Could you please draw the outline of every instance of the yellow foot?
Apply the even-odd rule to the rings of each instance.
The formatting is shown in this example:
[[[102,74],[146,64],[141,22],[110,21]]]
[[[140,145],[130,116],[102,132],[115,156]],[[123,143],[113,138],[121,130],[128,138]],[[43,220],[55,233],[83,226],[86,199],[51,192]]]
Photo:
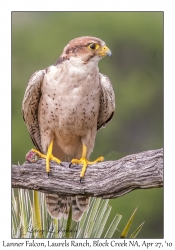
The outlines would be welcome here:
[[[104,159],[104,157],[100,156],[102,157],[98,157],[95,161],[88,161],[87,158],[83,157],[78,160],[79,159],[72,159],[71,164],[81,164],[83,165],[80,175],[80,181],[81,183],[81,179],[85,177],[84,176],[86,171],[87,166],[93,164],[97,164],[95,163],[102,162]]]
[[[37,150],[34,149],[30,150],[34,152],[40,157],[46,159],[46,172],[50,172],[50,160],[52,160],[58,163],[59,164],[61,164],[61,161],[57,158],[53,156],[52,151],[53,146],[53,142],[52,140],[48,148],[48,150],[46,155],[44,154],[43,154]]]

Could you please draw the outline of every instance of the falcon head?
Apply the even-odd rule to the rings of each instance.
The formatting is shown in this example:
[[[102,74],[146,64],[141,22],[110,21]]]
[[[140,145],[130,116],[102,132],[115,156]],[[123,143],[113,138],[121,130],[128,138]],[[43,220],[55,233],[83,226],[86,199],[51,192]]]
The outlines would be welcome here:
[[[105,42],[98,38],[94,37],[87,36],[83,36],[83,37],[76,38],[70,41],[66,47],[64,49],[62,54],[57,63],[62,61],[65,60],[81,61],[84,64],[86,64],[91,61],[99,63],[98,62],[99,60],[104,57],[108,55],[109,56],[113,55],[112,54],[110,50],[106,45]]]

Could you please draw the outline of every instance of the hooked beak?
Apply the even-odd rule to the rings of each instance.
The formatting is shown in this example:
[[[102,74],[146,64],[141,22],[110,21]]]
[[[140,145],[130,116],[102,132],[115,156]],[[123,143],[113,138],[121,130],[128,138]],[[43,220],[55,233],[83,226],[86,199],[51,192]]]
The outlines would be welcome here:
[[[112,53],[110,49],[106,46],[102,46],[101,49],[100,49],[98,54],[100,54],[98,55],[102,57],[106,56],[110,56],[111,58],[112,54]]]

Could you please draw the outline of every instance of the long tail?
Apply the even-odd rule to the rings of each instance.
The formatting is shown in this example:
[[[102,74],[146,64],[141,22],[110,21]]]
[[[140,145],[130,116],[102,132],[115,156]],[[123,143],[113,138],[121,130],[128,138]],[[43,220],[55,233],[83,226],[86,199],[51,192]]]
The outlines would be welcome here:
[[[54,218],[61,219],[63,216],[66,220],[68,218],[69,210],[70,210],[70,206],[72,206],[72,219],[77,222],[81,220],[82,217],[84,212],[87,210],[89,203],[89,197],[81,196],[65,196],[53,194],[45,194],[46,198],[46,203],[47,209],[50,215]],[[54,148],[53,154],[61,160],[67,162],[65,161],[70,162],[73,157],[71,156],[67,156],[62,152],[60,152],[60,148],[56,147],[58,148]],[[60,158],[58,157],[61,156]]]
[[[87,210],[89,202],[89,198],[88,197],[80,196],[74,196],[68,197],[64,196],[60,196],[53,194],[46,194],[46,203],[47,209],[50,215],[54,218],[61,219],[63,216],[66,220],[68,217],[70,207],[72,204],[72,219],[77,222],[80,221],[83,215],[83,211],[84,212]]]

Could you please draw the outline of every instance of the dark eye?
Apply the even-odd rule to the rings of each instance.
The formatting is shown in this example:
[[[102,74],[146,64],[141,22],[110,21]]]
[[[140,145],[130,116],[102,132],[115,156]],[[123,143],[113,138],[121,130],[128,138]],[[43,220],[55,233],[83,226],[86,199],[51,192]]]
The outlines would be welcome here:
[[[95,50],[96,49],[96,45],[95,44],[91,44],[89,45],[90,49]]]
[[[93,51],[97,51],[100,46],[100,45],[96,43],[92,43],[87,46],[88,48],[89,49]]]

